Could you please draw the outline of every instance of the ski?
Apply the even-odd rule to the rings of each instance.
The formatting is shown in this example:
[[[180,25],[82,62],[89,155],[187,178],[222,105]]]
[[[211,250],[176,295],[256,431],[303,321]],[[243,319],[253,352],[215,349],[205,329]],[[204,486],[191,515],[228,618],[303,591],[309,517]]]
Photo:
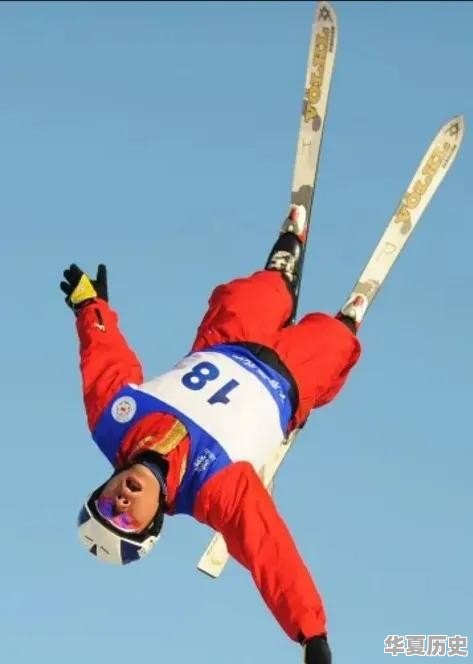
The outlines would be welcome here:
[[[337,14],[328,2],[322,1],[317,4],[312,30],[306,72],[306,77],[294,167],[291,194],[291,204],[303,205],[306,210],[309,231],[311,219],[311,213],[321,151],[331,83],[336,54],[338,35]],[[300,265],[301,277],[307,243],[306,239]],[[299,288],[296,294],[296,308],[302,280],[300,279]]]
[[[356,283],[342,310],[358,299],[361,303],[359,322],[363,319],[376,296],[419,221],[427,206],[433,197],[455,159],[464,136],[464,121],[462,116],[456,116],[442,126],[427,150],[401,200],[389,222],[386,229]]]
[[[306,211],[309,231],[313,200],[316,182],[331,82],[336,53],[338,31],[336,14],[330,4],[324,0],[317,4],[312,29],[307,63],[304,93],[293,174],[290,203],[304,206]],[[222,536],[216,533],[198,563],[198,569],[214,578],[220,576],[229,558],[225,542]],[[265,486],[271,493],[274,486],[274,477],[285,456],[289,450],[297,435],[297,430],[292,432],[281,444],[274,454],[260,470],[260,476]],[[300,265],[301,275],[307,242],[306,238]],[[296,309],[300,291],[301,278],[296,297]]]
[[[462,116],[456,116],[441,127],[422,159],[397,208],[388,223],[386,229],[358,279],[345,304],[347,306],[361,296],[364,302],[359,322],[363,319],[392,268],[455,159],[463,139],[464,131],[464,120]],[[200,570],[215,578],[221,574],[229,556],[222,536],[215,535],[198,564]],[[266,487],[271,490],[275,475],[300,430],[294,430],[275,452],[261,470],[260,474]]]

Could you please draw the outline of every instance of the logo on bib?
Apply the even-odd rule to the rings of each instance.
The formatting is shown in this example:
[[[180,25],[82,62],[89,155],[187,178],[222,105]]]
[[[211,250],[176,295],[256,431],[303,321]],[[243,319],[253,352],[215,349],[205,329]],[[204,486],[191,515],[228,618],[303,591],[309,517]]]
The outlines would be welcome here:
[[[111,412],[113,419],[120,423],[125,423],[131,421],[136,412],[137,406],[136,401],[131,397],[125,397],[120,398],[114,402],[111,408]]]
[[[210,464],[216,460],[216,456],[212,451],[207,448],[205,448],[201,454],[197,457],[193,464],[193,467],[196,472],[205,472],[208,468]]]

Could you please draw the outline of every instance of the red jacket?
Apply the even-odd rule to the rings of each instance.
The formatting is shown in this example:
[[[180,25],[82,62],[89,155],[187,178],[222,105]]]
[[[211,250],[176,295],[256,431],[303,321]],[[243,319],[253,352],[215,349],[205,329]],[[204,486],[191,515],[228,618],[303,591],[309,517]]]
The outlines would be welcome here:
[[[266,604],[280,625],[291,639],[298,641],[327,632],[325,613],[321,598],[288,530],[273,501],[251,464],[246,462],[237,462],[219,472],[204,485],[197,497],[194,508],[194,517],[223,535],[230,554],[249,570]],[[94,304],[84,307],[77,315],[77,328],[80,344],[80,363],[83,385],[83,393],[89,428],[93,430],[104,409],[119,390],[128,383],[142,384],[143,380],[142,367],[136,355],[131,349],[119,329],[117,315],[105,301],[97,300]],[[175,420],[169,415],[154,413],[140,420],[130,431],[124,441],[115,465],[119,468],[130,461],[138,451],[152,448],[168,433]],[[170,465],[167,480],[169,496],[170,514],[189,451],[189,440],[185,436],[177,447],[164,456]]]

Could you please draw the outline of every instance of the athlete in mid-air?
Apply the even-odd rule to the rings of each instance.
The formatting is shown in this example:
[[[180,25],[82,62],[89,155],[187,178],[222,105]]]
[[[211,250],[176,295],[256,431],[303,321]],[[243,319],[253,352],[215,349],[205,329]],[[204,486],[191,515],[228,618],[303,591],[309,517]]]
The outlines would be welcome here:
[[[123,565],[139,559],[148,553],[159,537],[165,515],[187,514],[223,534],[230,554],[249,570],[266,604],[287,635],[303,646],[305,664],[331,664],[325,613],[321,597],[289,531],[257,472],[289,431],[304,424],[312,410],[330,402],[337,395],[361,352],[356,333],[365,304],[361,298],[351,301],[335,316],[313,312],[295,324],[292,320],[300,276],[301,259],[307,234],[305,208],[292,205],[263,270],[219,286],[213,292],[189,354],[167,373],[145,382],[140,362],[119,330],[117,316],[108,303],[106,266],[100,265],[94,280],[74,264],[65,270],[61,288],[76,316],[85,409],[93,439],[113,467],[113,474],[87,498],[78,518],[80,541],[99,560]]]

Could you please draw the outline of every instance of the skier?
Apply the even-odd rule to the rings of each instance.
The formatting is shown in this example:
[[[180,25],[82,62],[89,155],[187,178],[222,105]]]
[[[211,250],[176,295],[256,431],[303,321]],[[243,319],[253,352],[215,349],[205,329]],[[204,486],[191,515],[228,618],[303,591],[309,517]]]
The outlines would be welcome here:
[[[250,571],[263,600],[288,636],[303,646],[305,664],[331,664],[324,604],[287,528],[257,471],[290,430],[303,425],[313,409],[328,403],[337,395],[361,353],[356,333],[366,304],[361,300],[351,301],[335,316],[315,312],[292,324],[308,227],[304,207],[292,205],[263,270],[215,288],[190,353],[169,372],[145,382],[139,360],[119,330],[117,314],[109,307],[106,266],[100,264],[94,280],[73,263],[65,272],[60,286],[76,316],[85,409],[92,437],[115,470],[109,479],[89,495],[78,517],[79,537],[89,552],[103,561],[125,565],[146,555],[159,538],[164,515],[187,514],[223,534],[230,554]]]

